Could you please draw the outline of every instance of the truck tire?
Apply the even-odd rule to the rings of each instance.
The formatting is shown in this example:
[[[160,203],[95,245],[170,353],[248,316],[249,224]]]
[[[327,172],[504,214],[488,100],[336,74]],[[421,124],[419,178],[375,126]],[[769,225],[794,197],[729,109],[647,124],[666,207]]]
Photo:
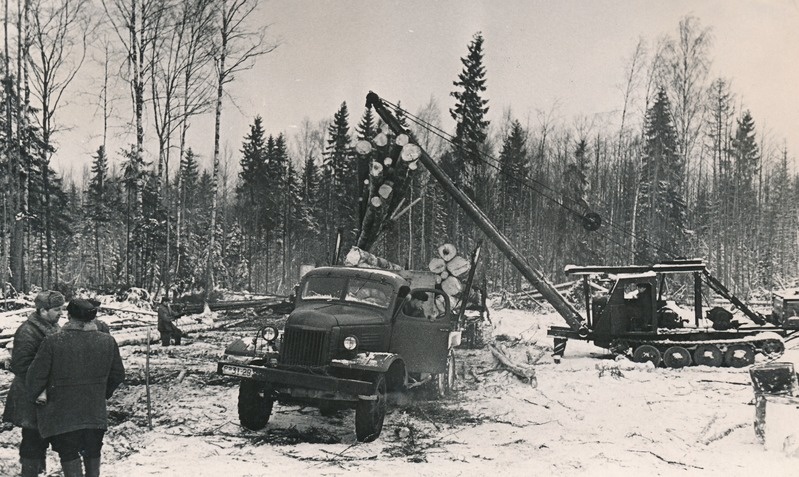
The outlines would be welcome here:
[[[456,377],[456,371],[454,350],[450,349],[447,358],[447,370],[443,373],[436,375],[435,384],[436,382],[436,398],[441,399],[445,398],[453,391]]]
[[[267,424],[273,408],[274,400],[267,391],[263,383],[255,381],[243,379],[240,384],[238,399],[238,412],[240,424],[247,429],[256,431],[264,428]]]
[[[386,412],[387,405],[386,394],[386,382],[384,374],[380,373],[374,378],[374,396],[377,398],[373,400],[360,400],[356,406],[355,421],[356,439],[360,442],[373,442],[381,433]]]

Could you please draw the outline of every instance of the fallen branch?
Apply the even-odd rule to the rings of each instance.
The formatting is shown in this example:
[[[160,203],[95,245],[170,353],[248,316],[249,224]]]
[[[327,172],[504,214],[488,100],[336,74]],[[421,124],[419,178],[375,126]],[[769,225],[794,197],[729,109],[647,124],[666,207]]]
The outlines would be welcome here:
[[[697,466],[691,464],[687,464],[682,462],[669,460],[664,458],[657,454],[651,451],[647,450],[639,450],[632,449],[628,450],[631,452],[644,453],[648,453],[662,461],[673,465],[677,465],[685,467],[689,467],[699,469],[703,469],[703,467]]]
[[[713,442],[720,440],[731,434],[734,430],[749,426],[749,423],[740,423],[733,426],[718,433],[717,433],[702,441],[703,445],[708,445]]]
[[[535,375],[535,369],[523,367],[512,361],[500,347],[501,346],[493,343],[488,343],[489,348],[498,361],[507,368],[507,370],[519,377],[524,382],[529,383],[534,387],[538,384]]]

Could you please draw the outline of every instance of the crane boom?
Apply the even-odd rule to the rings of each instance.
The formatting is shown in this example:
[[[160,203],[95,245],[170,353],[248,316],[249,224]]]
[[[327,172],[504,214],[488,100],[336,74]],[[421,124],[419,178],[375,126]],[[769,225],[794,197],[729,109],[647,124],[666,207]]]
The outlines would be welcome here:
[[[418,143],[414,140],[421,151],[419,159],[422,163],[445,190],[474,222],[508,259],[511,263],[554,308],[574,331],[587,334],[588,330],[582,317],[575,307],[564,298],[546,279],[541,272],[531,266],[526,259],[475,203],[462,191],[455,184]],[[380,97],[375,92],[371,92],[367,95],[366,108],[373,107],[379,116],[396,135],[405,134],[412,138],[411,133],[403,128],[398,119],[388,110]]]

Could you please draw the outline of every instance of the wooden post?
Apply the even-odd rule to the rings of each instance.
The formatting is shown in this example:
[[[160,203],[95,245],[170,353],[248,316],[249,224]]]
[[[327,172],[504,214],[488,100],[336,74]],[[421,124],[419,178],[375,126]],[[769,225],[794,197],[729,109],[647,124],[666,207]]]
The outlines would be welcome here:
[[[150,354],[151,332],[151,328],[149,325],[147,329],[146,362],[145,363],[145,376],[146,396],[147,420],[148,428],[152,431],[152,421],[151,404],[150,385],[149,381],[150,373]]]

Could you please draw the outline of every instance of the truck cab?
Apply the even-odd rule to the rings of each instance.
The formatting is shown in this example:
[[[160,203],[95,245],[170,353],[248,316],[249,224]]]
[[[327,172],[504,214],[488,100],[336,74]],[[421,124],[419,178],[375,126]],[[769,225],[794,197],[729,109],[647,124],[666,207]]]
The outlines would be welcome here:
[[[458,345],[460,336],[446,294],[432,287],[412,287],[416,284],[428,285],[419,275],[375,269],[343,267],[321,267],[308,272],[299,284],[295,307],[289,316],[282,332],[270,326],[263,327],[249,344],[241,340],[230,345],[218,366],[219,374],[241,377],[239,396],[239,418],[243,426],[256,431],[266,426],[274,402],[303,404],[318,407],[323,415],[345,408],[356,408],[356,437],[361,441],[371,441],[379,436],[385,414],[388,394],[429,382],[441,396],[446,394],[454,381],[454,356],[451,348]]]

